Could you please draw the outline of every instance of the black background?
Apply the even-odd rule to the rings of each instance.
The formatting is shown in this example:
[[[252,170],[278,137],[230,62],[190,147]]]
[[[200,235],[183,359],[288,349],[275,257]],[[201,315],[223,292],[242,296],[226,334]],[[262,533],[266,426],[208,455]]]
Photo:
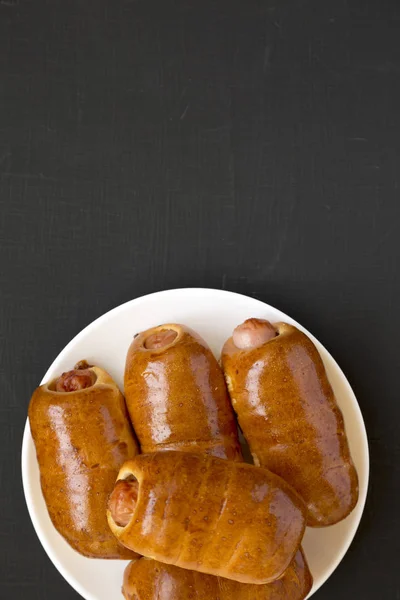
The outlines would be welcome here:
[[[175,287],[196,286],[224,288],[260,298],[289,313],[317,336],[339,361],[355,390],[366,421],[371,451],[371,485],[365,514],[354,542],[338,570],[315,596],[319,599],[399,600],[400,596],[398,569],[399,550],[399,295],[400,61],[400,4],[395,0],[200,1],[106,0],[0,0],[0,199],[1,205],[0,346],[0,481],[0,597],[6,599],[71,600],[78,597],[58,573],[40,547],[27,513],[21,487],[20,448],[30,393],[63,346],[90,321],[120,303],[148,292]]]

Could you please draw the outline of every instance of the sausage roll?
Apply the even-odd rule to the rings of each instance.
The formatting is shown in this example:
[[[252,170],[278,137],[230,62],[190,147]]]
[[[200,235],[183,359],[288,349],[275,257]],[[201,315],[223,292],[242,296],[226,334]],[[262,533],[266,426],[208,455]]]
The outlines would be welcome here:
[[[235,417],[229,399],[222,371],[217,361],[208,346],[198,334],[184,326],[175,324],[166,324],[143,332],[136,336],[130,347],[127,355],[124,382],[127,407],[143,453],[165,450],[174,450],[190,452],[203,452],[232,460],[242,460]]]
[[[172,451],[165,451],[136,457],[121,467],[116,485],[110,499],[108,514],[110,527],[121,543],[144,556],[166,563],[246,583],[261,584],[270,582],[281,576],[298,550],[305,528],[305,507],[300,497],[284,480],[266,470],[242,463],[228,461],[207,455]]]
[[[249,319],[235,329],[232,337],[225,343],[222,353],[222,364],[233,406],[238,416],[239,424],[250,447],[255,464],[266,468],[279,475],[293,486],[302,497],[308,507],[308,525],[314,527],[329,526],[345,518],[354,508],[358,499],[358,477],[351,458],[342,414],[338,406],[321,358],[313,342],[294,326],[284,323],[273,324],[259,319]]]
[[[111,377],[99,367],[89,367],[83,360],[75,369],[50,382],[40,386],[35,391],[29,404],[29,422],[39,465],[42,491],[50,517],[56,529],[75,550],[88,557],[105,558],[131,558],[136,555],[118,543],[108,526],[106,515],[107,503],[120,467],[126,460],[135,456],[138,450],[122,394]]]
[[[122,592],[126,600],[272,600],[304,600],[307,596],[311,589],[313,580],[304,554],[301,547],[281,578],[269,584],[260,585],[246,584],[185,569],[144,558],[137,560],[131,561],[125,570]]]

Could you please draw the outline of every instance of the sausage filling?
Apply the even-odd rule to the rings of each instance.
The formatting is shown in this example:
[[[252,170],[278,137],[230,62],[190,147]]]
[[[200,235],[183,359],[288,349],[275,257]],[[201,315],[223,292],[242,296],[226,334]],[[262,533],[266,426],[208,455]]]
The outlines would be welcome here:
[[[144,345],[146,349],[159,349],[164,347],[172,343],[178,335],[177,332],[171,329],[165,329],[157,332],[151,335],[145,340]]]
[[[277,334],[276,330],[270,322],[266,320],[254,318],[250,318],[236,328],[233,333],[233,341],[236,346],[241,349],[252,349],[260,346],[274,338]]]
[[[139,485],[136,479],[118,480],[109,499],[109,508],[113,521],[120,527],[125,527],[129,522],[135,510],[138,496]]]
[[[90,387],[95,383],[96,379],[96,375],[91,370],[87,369],[75,369],[64,373],[56,380],[55,387],[56,392],[72,392]]]

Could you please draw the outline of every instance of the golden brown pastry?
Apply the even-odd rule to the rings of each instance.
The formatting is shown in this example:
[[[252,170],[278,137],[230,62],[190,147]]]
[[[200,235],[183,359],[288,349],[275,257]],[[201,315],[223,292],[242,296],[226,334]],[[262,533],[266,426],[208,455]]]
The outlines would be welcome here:
[[[289,565],[300,544],[305,528],[305,506],[296,492],[282,479],[266,470],[247,464],[228,461],[207,455],[169,451],[138,456],[124,464],[118,475],[118,481],[110,499],[110,507],[107,513],[111,529],[122,544],[145,556],[170,564],[247,583],[268,583],[279,577]],[[124,508],[124,495],[130,508],[130,515]]]
[[[198,334],[184,326],[175,324],[166,324],[143,332],[136,336],[129,349],[126,362],[125,377],[125,393],[128,410],[143,453],[164,450],[177,450],[189,452],[203,452],[232,460],[242,460],[238,439],[236,421],[229,399],[222,371],[210,349]]]
[[[342,415],[327,377],[323,362],[313,342],[295,327],[285,323],[272,324],[259,319],[250,319],[234,330],[233,337],[226,342],[222,352],[222,362],[233,406],[238,416],[240,426],[248,442],[256,465],[260,465],[279,475],[292,485],[304,499],[308,509],[308,525],[315,527],[331,525],[345,518],[354,508],[358,499],[358,477],[351,458]]]
[[[120,467],[126,460],[135,456],[138,451],[122,394],[113,380],[106,372],[98,367],[90,367],[82,361],[71,371],[52,381],[37,388],[32,397],[29,407],[29,421],[39,464],[42,490],[51,520],[58,531],[75,550],[86,556],[100,558],[132,558],[136,555],[118,543],[108,526],[106,515],[107,502]]]
[[[215,576],[188,570],[144,558],[137,560],[131,561],[125,570],[122,592],[126,600],[304,600],[311,589],[313,580],[303,552],[300,548],[282,577],[272,583],[263,585],[245,584]]]

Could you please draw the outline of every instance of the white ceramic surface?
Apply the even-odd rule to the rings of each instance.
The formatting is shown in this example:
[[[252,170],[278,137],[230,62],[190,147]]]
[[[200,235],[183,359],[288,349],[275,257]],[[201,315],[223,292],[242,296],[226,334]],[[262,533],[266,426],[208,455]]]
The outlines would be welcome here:
[[[68,344],[55,360],[43,378],[42,383],[68,369],[80,359],[86,359],[91,363],[104,366],[122,388],[126,352],[136,332],[164,322],[181,322],[200,332],[218,357],[223,343],[231,334],[234,327],[248,317],[260,317],[275,321],[283,320],[294,324],[310,335],[320,351],[339,404],[343,412],[352,455],[359,477],[360,492],[357,506],[349,517],[333,527],[321,529],[307,529],[303,544],[314,580],[314,585],[309,597],[326,581],[344,556],[355,534],[363,512],[368,487],[369,465],[368,443],[363,419],[355,396],[341,369],[324,347],[295,321],[280,311],[255,299],[224,291],[204,289],[178,289],[153,294],[133,300],[110,311],[89,325]],[[38,466],[28,421],[24,433],[22,452],[22,478],[27,505],[35,530],[48,556],[70,585],[87,600],[107,600],[119,598],[125,562],[87,559],[72,550],[52,525],[41,493]]]

